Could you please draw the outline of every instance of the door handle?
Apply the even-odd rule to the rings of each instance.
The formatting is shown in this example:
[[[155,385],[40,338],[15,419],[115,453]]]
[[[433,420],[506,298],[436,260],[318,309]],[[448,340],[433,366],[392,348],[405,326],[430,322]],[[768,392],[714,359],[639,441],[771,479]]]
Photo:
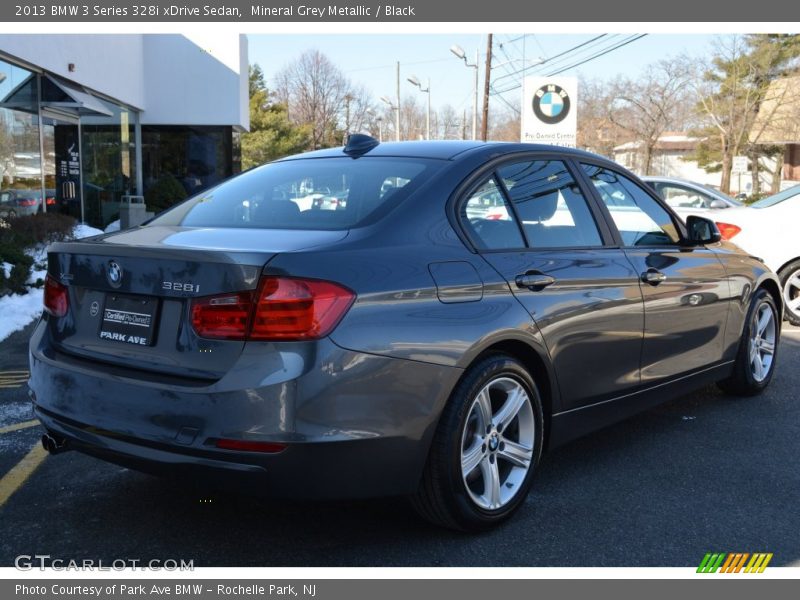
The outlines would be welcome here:
[[[534,271],[533,271],[518,275],[515,279],[516,286],[520,288],[525,288],[536,291],[540,290],[556,282],[556,279],[548,275]]]
[[[652,268],[641,274],[641,280],[646,283],[655,286],[663,282],[668,278],[664,273]]]

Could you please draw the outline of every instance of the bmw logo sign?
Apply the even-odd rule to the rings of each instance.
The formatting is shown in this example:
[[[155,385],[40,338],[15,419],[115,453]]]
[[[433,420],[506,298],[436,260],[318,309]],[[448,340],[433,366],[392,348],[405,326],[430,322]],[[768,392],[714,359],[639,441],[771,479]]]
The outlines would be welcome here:
[[[107,278],[110,284],[114,287],[118,287],[121,285],[123,273],[122,269],[116,261],[112,260],[113,261],[109,261],[107,268]]]
[[[571,104],[570,97],[564,89],[557,85],[552,84],[548,84],[539,88],[534,94],[532,104],[533,111],[537,118],[544,123],[549,124],[556,124],[564,120],[569,113]]]

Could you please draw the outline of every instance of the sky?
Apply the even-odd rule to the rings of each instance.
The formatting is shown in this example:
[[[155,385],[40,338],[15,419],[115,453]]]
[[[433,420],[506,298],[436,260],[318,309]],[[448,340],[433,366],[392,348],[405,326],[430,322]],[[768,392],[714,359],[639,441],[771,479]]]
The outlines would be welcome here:
[[[448,102],[458,111],[471,109],[474,91],[474,70],[468,68],[448,49],[454,44],[461,45],[472,63],[477,49],[480,55],[480,99],[482,103],[483,71],[486,49],[486,35],[455,33],[439,35],[374,35],[358,34],[336,35],[306,35],[290,34],[248,35],[250,63],[258,63],[264,70],[268,86],[272,84],[274,76],[283,66],[309,49],[320,50],[355,83],[365,85],[377,100],[380,96],[396,97],[396,61],[401,63],[401,97],[418,93],[420,102],[427,101],[424,95],[406,79],[414,74],[425,85],[430,78],[431,99],[434,109]],[[611,79],[619,75],[637,76],[647,65],[664,58],[684,54],[701,59],[709,53],[715,35],[651,34],[573,68],[574,64],[635,37],[631,34],[608,34],[598,39],[598,34],[529,35],[503,33],[494,35],[494,54],[493,78],[495,89],[502,90],[512,87],[519,82],[519,76],[506,75],[526,64],[531,75],[547,75],[568,67],[561,75]],[[503,96],[509,101],[518,100],[520,93],[518,89],[509,91]],[[541,60],[545,61],[536,67],[529,63]],[[581,44],[585,44],[561,56],[557,56]]]

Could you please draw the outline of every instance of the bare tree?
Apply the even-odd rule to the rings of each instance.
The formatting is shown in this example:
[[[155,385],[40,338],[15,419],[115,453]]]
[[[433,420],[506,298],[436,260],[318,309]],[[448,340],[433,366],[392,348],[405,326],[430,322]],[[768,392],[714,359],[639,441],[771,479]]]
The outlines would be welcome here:
[[[614,99],[612,85],[597,79],[588,79],[581,77],[578,82],[577,133],[577,143],[578,147],[609,157],[613,157],[615,147],[632,140],[633,136],[630,131],[621,127],[611,120],[609,113]]]
[[[682,58],[663,60],[647,67],[642,75],[636,78],[619,78],[612,84],[610,109],[608,115],[610,122],[626,131],[640,144],[641,164],[642,174],[649,175],[652,167],[653,155],[659,139],[669,129],[683,129],[690,113],[686,107],[691,105],[691,97],[688,85],[690,71],[686,60]]]
[[[438,132],[437,138],[441,139],[460,139],[461,135],[461,115],[450,104],[446,104],[437,111],[436,116],[437,127],[433,130]]]
[[[347,103],[352,101],[351,87],[346,77],[324,54],[317,50],[310,50],[303,53],[300,57],[286,65],[276,76],[276,92],[279,100],[287,105],[290,119],[297,123],[310,125],[312,146],[316,148],[338,144],[342,141],[338,139],[337,130],[341,125],[341,119],[347,107]]]
[[[517,106],[503,106],[492,109],[489,120],[489,134],[488,139],[498,141],[519,142],[521,133],[520,112]]]

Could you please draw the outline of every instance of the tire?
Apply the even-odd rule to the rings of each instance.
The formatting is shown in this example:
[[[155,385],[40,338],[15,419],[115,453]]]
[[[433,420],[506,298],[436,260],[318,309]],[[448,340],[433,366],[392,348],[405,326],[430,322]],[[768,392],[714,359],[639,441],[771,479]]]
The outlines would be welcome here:
[[[761,288],[755,292],[748,310],[731,377],[717,383],[719,387],[726,393],[739,396],[753,396],[761,393],[769,384],[774,372],[780,334],[780,324],[776,305],[771,295],[765,289]]]
[[[543,424],[541,400],[534,381],[520,362],[505,354],[491,354],[470,368],[454,390],[440,418],[418,491],[411,499],[414,507],[422,517],[438,525],[461,531],[482,531],[497,525],[510,517],[523,503],[528,493],[542,452]]]
[[[785,306],[784,317],[793,325],[800,326],[800,260],[795,260],[779,271],[779,276],[782,288],[782,293]]]

